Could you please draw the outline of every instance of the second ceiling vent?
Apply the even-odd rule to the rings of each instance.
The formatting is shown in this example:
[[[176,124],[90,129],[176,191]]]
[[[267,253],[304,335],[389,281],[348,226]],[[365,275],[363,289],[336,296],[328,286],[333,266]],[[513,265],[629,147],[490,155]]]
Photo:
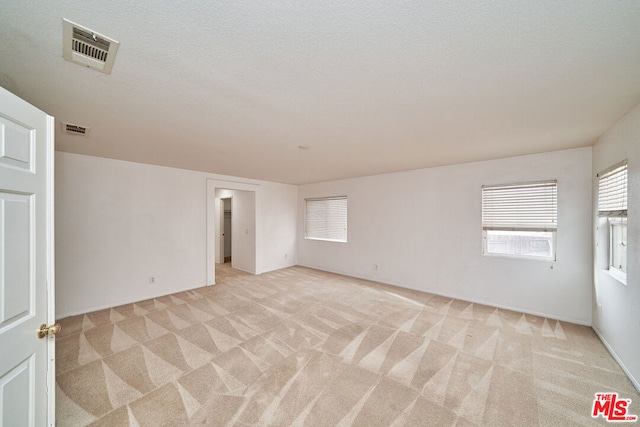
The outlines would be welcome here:
[[[63,57],[67,60],[110,75],[115,58],[115,55],[118,49],[119,42],[102,35],[82,26],[63,18]]]
[[[64,122],[61,122],[61,129],[63,133],[71,135],[86,136],[89,134],[90,128],[82,126]]]

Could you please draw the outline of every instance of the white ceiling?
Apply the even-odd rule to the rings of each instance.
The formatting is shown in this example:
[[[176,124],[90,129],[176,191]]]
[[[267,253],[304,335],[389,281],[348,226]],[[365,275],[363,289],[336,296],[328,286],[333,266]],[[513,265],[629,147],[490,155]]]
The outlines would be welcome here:
[[[57,118],[56,149],[63,151],[295,184],[511,156],[590,145],[640,101],[640,2],[636,0],[474,1],[383,0],[300,1],[110,1],[81,0],[31,1],[0,0],[0,84]],[[121,42],[111,76],[67,62],[62,57],[62,17]],[[88,138],[60,134],[59,120],[92,128]]]

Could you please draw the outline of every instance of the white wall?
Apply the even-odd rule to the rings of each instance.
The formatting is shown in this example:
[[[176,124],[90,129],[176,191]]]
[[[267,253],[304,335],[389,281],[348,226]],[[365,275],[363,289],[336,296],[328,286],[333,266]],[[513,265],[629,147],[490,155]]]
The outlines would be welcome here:
[[[256,192],[256,207],[268,206],[270,209],[258,209],[259,213],[256,219],[256,246],[261,249],[256,252],[256,262],[258,273],[279,269],[284,265],[298,265],[297,250],[297,187],[266,182],[262,185],[263,191]]]
[[[154,297],[213,283],[207,281],[208,237],[208,181],[223,182],[230,181],[242,183],[255,190],[255,271],[259,273],[296,264],[295,252],[296,214],[296,186],[287,185],[93,157],[56,152],[56,318]],[[148,284],[148,276],[156,276],[156,284]],[[280,256],[275,250],[288,253],[289,257]]]
[[[234,191],[233,200],[237,208],[235,217],[232,226],[233,243],[232,248],[232,267],[244,271],[255,274],[257,273],[256,266],[256,253],[255,249],[256,243],[256,221],[255,214],[251,214],[255,209],[255,192],[239,191]]]
[[[593,168],[592,172],[594,201],[593,212],[595,236],[594,243],[594,284],[593,327],[631,378],[636,387],[640,390],[640,214],[640,104],[596,143],[593,148]],[[625,159],[628,159],[628,240],[627,253],[628,265],[626,285],[611,276],[606,268],[608,263],[607,252],[602,249],[608,247],[606,228],[596,229],[600,221],[597,216],[597,173]]]
[[[589,325],[591,321],[592,250],[591,245],[591,147],[543,154],[365,177],[300,186],[298,192],[298,264],[467,300]],[[558,179],[558,223],[557,262],[482,256],[481,185],[537,181],[546,179]],[[304,197],[348,195],[348,244],[308,240],[303,239]]]

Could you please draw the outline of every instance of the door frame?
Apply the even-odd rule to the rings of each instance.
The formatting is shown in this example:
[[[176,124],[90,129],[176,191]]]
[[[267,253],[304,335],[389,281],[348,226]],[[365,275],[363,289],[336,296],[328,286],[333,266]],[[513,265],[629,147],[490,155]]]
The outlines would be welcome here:
[[[55,191],[55,146],[54,142],[55,134],[55,119],[51,116],[47,116],[47,137],[48,147],[46,148],[47,154],[47,195],[46,197],[47,257],[46,289],[47,293],[47,324],[51,325],[56,322],[55,303]],[[53,427],[55,424],[55,395],[56,391],[55,370],[55,339],[48,339],[47,346],[48,359],[47,378],[48,402],[48,424]]]

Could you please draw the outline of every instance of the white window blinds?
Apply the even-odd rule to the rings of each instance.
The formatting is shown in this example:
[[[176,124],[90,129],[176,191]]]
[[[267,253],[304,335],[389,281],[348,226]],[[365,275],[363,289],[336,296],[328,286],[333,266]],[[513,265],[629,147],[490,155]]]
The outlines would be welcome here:
[[[340,196],[338,197],[316,198],[305,199],[305,238],[323,240],[342,242],[347,242],[347,196]]]
[[[482,221],[484,230],[498,230],[513,231],[517,230],[538,231],[555,231],[557,227],[557,180],[519,184],[488,186],[482,186]]]
[[[598,210],[599,216],[610,217],[627,217],[627,161],[624,161],[598,174],[599,179],[598,202]]]

